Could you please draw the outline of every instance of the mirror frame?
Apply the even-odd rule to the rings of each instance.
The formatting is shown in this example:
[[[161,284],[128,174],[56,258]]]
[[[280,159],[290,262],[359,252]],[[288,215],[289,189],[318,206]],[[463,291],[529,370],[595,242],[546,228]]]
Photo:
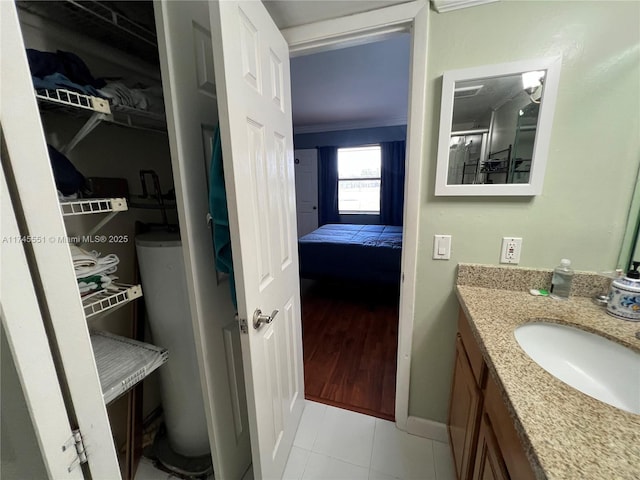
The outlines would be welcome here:
[[[559,82],[562,56],[555,56],[514,62],[447,71],[443,75],[441,109],[438,143],[435,196],[532,196],[541,194],[546,166]],[[533,151],[529,183],[447,185],[450,138],[452,130],[455,82],[521,74],[525,71],[546,70],[543,93]]]

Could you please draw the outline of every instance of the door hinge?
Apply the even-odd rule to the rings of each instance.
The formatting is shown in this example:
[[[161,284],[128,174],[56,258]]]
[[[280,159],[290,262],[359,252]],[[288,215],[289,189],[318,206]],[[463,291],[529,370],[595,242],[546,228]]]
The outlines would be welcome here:
[[[235,318],[238,322],[241,333],[248,334],[248,326],[247,319],[241,318],[236,313]]]
[[[62,447],[63,452],[69,448],[74,447],[76,452],[76,457],[70,465],[69,464],[68,471],[70,472],[78,466],[88,462],[87,456],[80,429],[72,430],[73,435]]]

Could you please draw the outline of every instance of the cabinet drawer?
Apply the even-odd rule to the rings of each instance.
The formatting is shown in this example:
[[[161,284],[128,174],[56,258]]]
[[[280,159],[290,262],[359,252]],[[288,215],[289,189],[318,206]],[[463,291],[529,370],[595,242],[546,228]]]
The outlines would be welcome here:
[[[471,330],[469,323],[463,311],[460,309],[458,321],[458,328],[466,354],[476,382],[479,388],[483,388],[486,375],[486,366],[480,349]]]
[[[490,421],[493,432],[508,471],[510,478],[517,480],[535,480],[535,476],[525,453],[520,439],[514,425],[514,421],[511,417],[504,402],[498,386],[492,375],[487,375],[487,384],[484,399],[484,407]]]

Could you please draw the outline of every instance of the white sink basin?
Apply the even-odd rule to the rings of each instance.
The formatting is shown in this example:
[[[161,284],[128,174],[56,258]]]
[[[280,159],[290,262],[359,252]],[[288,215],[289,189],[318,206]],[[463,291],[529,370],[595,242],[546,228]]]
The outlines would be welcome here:
[[[640,414],[640,354],[619,344],[600,336],[569,326],[543,322],[535,322],[522,325],[515,329],[516,340],[527,354],[546,371],[570,386],[594,398],[628,412]]]

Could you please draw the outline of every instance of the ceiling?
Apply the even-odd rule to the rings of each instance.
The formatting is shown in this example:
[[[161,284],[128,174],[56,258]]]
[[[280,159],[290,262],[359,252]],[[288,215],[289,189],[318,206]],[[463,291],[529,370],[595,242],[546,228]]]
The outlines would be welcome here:
[[[391,38],[378,42],[292,58],[291,63],[293,124],[295,133],[303,133],[396,125],[405,125],[407,116],[410,57],[410,34],[400,33]]]
[[[303,133],[406,124],[410,59],[410,34],[400,33],[383,41],[291,58],[292,102],[294,133]],[[280,29],[377,9],[406,2],[406,0],[397,1],[303,0],[264,0],[265,6]]]
[[[405,3],[409,0],[287,0],[262,0],[278,28],[282,29],[354,14],[377,9],[397,4]]]
[[[456,90],[467,87],[481,87],[477,94],[462,98],[455,98],[453,120],[453,124],[460,128],[466,129],[473,128],[488,128],[490,123],[492,110],[496,110],[506,102],[523,93],[521,74],[489,78],[477,80],[459,81],[455,84]]]

